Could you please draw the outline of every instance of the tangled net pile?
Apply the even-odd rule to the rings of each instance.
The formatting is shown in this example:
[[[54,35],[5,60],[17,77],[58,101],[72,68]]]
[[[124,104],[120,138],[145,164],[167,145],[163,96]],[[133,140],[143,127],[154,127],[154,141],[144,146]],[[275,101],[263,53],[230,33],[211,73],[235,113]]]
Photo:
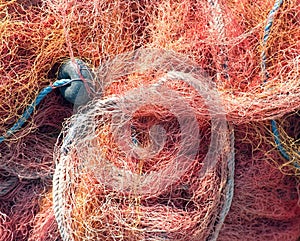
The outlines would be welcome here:
[[[161,51],[140,50],[132,53],[123,55],[108,63],[100,75],[103,80],[123,81],[128,78],[128,86],[124,86],[118,95],[108,96],[103,100],[96,98],[70,119],[65,129],[64,143],[57,152],[58,165],[55,173],[53,190],[55,214],[64,240],[80,240],[84,237],[94,240],[103,240],[107,237],[129,240],[204,240],[220,229],[231,202],[230,195],[233,185],[233,153],[224,113],[217,98],[217,94],[212,88],[208,80],[198,71],[184,72],[193,68],[183,59]],[[118,92],[112,87],[108,87],[107,92]],[[147,58],[147,56],[162,56],[159,58]],[[151,74],[156,77],[149,81]],[[72,185],[66,180],[73,179]],[[209,114],[213,117],[210,122]],[[194,105],[189,107],[190,102]],[[125,95],[120,94],[125,91]]]
[[[67,0],[0,0],[1,29],[0,58],[0,138],[5,137],[0,144],[0,240],[147,240],[286,240],[297,241],[300,237],[300,184],[299,113],[300,4],[299,0],[277,1],[251,1],[145,0],[141,1]],[[72,106],[55,90],[42,101],[31,118],[20,131],[6,138],[6,131],[16,122],[41,89],[55,82],[59,66],[69,59],[74,62],[76,57],[82,59],[91,67],[96,78],[91,83],[91,101],[74,112]]]

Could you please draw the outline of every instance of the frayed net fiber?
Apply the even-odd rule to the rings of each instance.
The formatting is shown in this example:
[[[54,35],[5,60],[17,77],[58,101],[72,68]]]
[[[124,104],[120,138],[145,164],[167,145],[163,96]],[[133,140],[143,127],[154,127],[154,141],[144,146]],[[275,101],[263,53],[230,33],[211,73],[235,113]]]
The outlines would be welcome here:
[[[234,158],[233,153],[233,138],[227,125],[223,109],[218,95],[209,79],[182,56],[159,50],[144,49],[119,56],[106,63],[109,68],[101,69],[99,75],[103,78],[109,77],[111,84],[105,86],[104,94],[114,91],[113,83],[119,81],[128,81],[128,89],[134,80],[135,88],[126,92],[107,95],[104,99],[96,97],[69,120],[63,130],[63,140],[56,150],[57,167],[54,175],[53,192],[55,215],[63,240],[201,240],[208,239],[215,240],[231,204],[233,185]],[[191,101],[202,102],[202,105],[190,105]],[[141,82],[135,81],[138,75]]]
[[[300,34],[300,0],[253,1],[247,0],[205,0],[0,0],[0,76],[0,241],[117,240],[155,240],[282,241],[298,241],[300,236],[300,209],[299,192],[300,162],[299,135],[300,83],[299,78]],[[62,67],[72,63],[79,68],[85,65],[93,78],[86,84],[86,77],[82,80],[89,88],[88,93],[91,100],[87,105],[73,107],[73,98],[67,98],[63,88],[54,85],[62,78],[71,85],[81,81],[60,71]],[[45,88],[52,89],[24,121],[23,114]],[[8,132],[21,120],[24,125],[16,132]]]

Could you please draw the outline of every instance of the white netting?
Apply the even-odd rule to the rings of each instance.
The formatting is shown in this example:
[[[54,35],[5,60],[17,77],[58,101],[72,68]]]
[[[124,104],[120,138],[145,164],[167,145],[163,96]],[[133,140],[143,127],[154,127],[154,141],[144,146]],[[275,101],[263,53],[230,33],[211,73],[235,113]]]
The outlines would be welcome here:
[[[69,120],[64,128],[62,144],[56,149],[57,168],[55,172],[53,189],[55,214],[63,240],[184,240],[188,237],[199,241],[209,237],[214,241],[229,209],[232,197],[233,171],[232,137],[229,133],[224,112],[217,94],[208,78],[184,58],[169,52],[163,52],[159,55],[152,55],[159,50],[143,50],[119,56],[107,62],[108,68],[99,70],[99,78],[105,81],[106,98],[102,99],[96,97]],[[118,94],[112,86],[118,82],[127,83],[128,90]],[[135,88],[130,87],[132,77],[134,81]],[[141,83],[135,81],[138,75]],[[150,82],[145,85],[145,78]]]

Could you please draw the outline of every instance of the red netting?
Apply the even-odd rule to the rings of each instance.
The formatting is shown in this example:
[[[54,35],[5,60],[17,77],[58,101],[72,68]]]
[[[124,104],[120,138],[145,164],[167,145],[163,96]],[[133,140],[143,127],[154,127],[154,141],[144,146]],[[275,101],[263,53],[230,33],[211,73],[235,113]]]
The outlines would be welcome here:
[[[67,0],[0,0],[1,31],[0,54],[0,136],[4,134],[19,118],[27,106],[43,88],[56,80],[59,66],[68,59],[83,59],[96,73],[93,101],[72,116],[72,106],[61,97],[59,91],[54,91],[43,100],[27,124],[18,132],[0,144],[0,240],[146,240],[296,240],[300,238],[299,183],[299,100],[300,0],[283,1],[274,13],[267,41],[264,40],[269,15],[274,6],[272,1],[251,1],[145,0],[141,1]],[[281,144],[291,159],[285,160],[278,150],[269,121],[276,118]],[[53,197],[51,192],[54,169],[55,173]],[[61,135],[62,123],[69,117]]]
[[[277,149],[272,147],[269,141],[265,137],[268,132],[264,124],[252,123],[252,125],[242,126],[235,128],[236,158],[235,185],[234,196],[231,208],[222,229],[218,240],[241,240],[241,236],[244,240],[298,240],[300,231],[299,226],[300,219],[299,196],[299,182],[292,176],[284,176],[278,169],[274,167],[274,161],[280,160]],[[269,150],[264,152],[260,150]]]
[[[96,98],[72,118],[64,130],[63,143],[56,153],[58,164],[55,174],[53,190],[55,213],[61,233],[64,239],[82,240],[88,238],[113,240],[117,238],[125,240],[185,240],[190,239],[203,240],[219,231],[231,202],[230,195],[226,196],[232,181],[233,169],[228,168],[229,162],[233,163],[232,150],[232,142],[229,136],[224,113],[217,95],[208,79],[204,77],[200,71],[192,71],[192,66],[182,58],[171,53],[160,51],[160,58],[153,58],[147,63],[146,57],[159,51],[142,50],[118,57],[107,63],[108,68],[98,74],[119,83],[123,81],[134,84],[136,88],[123,94],[114,95],[103,100]],[[152,84],[146,86],[147,78],[152,71]],[[190,106],[189,102],[202,103],[202,108],[198,105]],[[183,67],[190,72],[178,72]],[[72,179],[72,185],[68,184],[67,179]],[[136,60],[133,64],[128,61],[133,58]],[[157,78],[156,73],[160,73]]]

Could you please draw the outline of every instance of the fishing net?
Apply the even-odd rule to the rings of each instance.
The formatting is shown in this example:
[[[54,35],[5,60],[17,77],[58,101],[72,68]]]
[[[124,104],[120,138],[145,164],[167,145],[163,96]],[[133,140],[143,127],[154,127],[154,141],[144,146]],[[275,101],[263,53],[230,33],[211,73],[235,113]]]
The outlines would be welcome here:
[[[39,199],[38,207],[39,206],[40,207],[34,218],[31,221],[31,227],[30,232],[28,238],[29,241],[53,241],[63,240],[61,238],[55,218],[53,208],[52,196],[52,192],[51,191],[47,191],[47,193],[41,196],[43,197]]]
[[[277,148],[278,148],[283,158],[278,159],[275,165],[286,175],[294,175],[299,177],[300,173],[299,174],[300,168],[300,151],[299,146],[300,148],[299,142],[300,138],[299,137],[299,111],[294,111],[296,112],[288,113],[276,121],[277,135],[273,140],[268,140]]]
[[[218,240],[254,240],[298,240],[300,232],[299,217],[300,219],[299,194],[299,183],[293,175],[284,175],[276,166],[281,159],[277,149],[272,143],[272,137],[267,134],[271,131],[266,127],[268,123],[252,123],[247,125],[235,126],[235,182],[234,195],[231,207],[220,233]]]
[[[0,241],[28,240],[30,233],[32,222],[39,209],[38,202],[40,196],[44,191],[44,185],[37,181],[29,181],[25,180],[21,181],[16,181],[15,177],[7,176],[5,178],[1,177],[1,187],[0,204],[1,215],[0,232]],[[14,185],[10,185],[10,187],[6,189],[3,187],[4,180],[8,183],[14,182]],[[9,175],[5,172],[1,172],[3,175]]]
[[[80,56],[88,66],[97,66],[106,55],[116,54],[133,49],[135,45],[141,45],[144,40],[139,40],[139,32],[142,27],[137,13],[142,13],[142,8],[138,1],[134,2],[108,1],[78,1],[10,0],[0,0],[1,29],[0,38],[0,73],[1,77],[0,84],[0,149],[1,169],[0,174],[4,176],[1,180],[0,204],[0,241],[17,240],[27,240],[31,238],[53,238],[55,232],[50,232],[48,237],[40,228],[39,218],[43,210],[43,202],[38,199],[43,197],[52,185],[52,177],[54,170],[53,153],[54,145],[61,130],[63,120],[72,115],[73,107],[62,98],[60,92],[56,90],[46,96],[20,130],[10,135],[6,135],[8,130],[13,127],[16,122],[22,119],[22,114],[43,88],[52,84],[57,78],[57,72],[62,63]],[[23,182],[27,183],[31,188],[20,188]],[[147,14],[142,14],[140,19],[147,18]],[[31,232],[35,233],[28,237]]]
[[[38,240],[42,241],[77,240],[298,240],[300,236],[299,203],[299,40],[300,0],[254,1],[145,0],[141,1],[67,0],[0,0],[1,31],[0,54],[0,240]],[[60,70],[71,63],[81,69],[84,62],[94,78],[87,85],[90,102],[82,106],[75,106],[68,102],[64,91],[77,81]],[[42,90],[48,86],[54,89],[38,105],[19,131],[6,135]],[[62,88],[53,85],[58,78],[69,78],[71,82]]]
[[[100,78],[111,80],[104,93],[111,93],[103,99],[96,97],[69,120],[63,130],[63,142],[56,152],[57,165],[54,177],[53,195],[55,215],[63,240],[117,240],[203,240],[211,237],[214,241],[221,227],[230,205],[233,191],[233,148],[223,110],[218,96],[209,80],[183,57],[159,50],[141,50],[121,55],[106,63],[105,67],[99,71]],[[117,89],[118,83],[126,83]]]
[[[150,40],[147,46],[154,47],[161,47],[174,50],[187,55],[198,63],[213,79],[216,83],[220,94],[224,100],[224,107],[228,114],[228,119],[237,123],[243,123],[251,121],[259,121],[278,117],[299,108],[299,50],[299,26],[299,1],[294,0],[290,1],[284,1],[283,5],[273,14],[268,13],[273,9],[274,1],[237,1],[163,1],[159,2],[148,26]],[[268,73],[267,81],[262,67],[263,62]],[[271,22],[269,15],[274,16]],[[267,42],[263,41],[267,36]],[[271,29],[269,23],[273,24]]]
[[[116,54],[133,49],[135,45],[142,45],[141,41],[136,33],[140,31],[137,21],[136,12],[141,11],[141,5],[134,2],[108,1],[19,1],[14,0],[10,1],[0,1],[1,29],[1,40],[0,53],[1,57],[0,70],[1,79],[0,84],[1,101],[0,110],[0,129],[1,137],[19,119],[26,108],[34,99],[42,88],[54,82],[57,77],[58,67],[69,58],[73,59],[78,56],[83,59],[90,60],[86,62],[96,67],[106,55]],[[60,101],[55,102],[56,97],[52,96],[43,103],[50,107],[39,110],[40,116],[36,117],[37,121],[29,120],[23,130],[8,138],[11,142],[0,143],[1,147],[2,165],[16,175],[27,176],[43,176],[49,174],[49,162],[53,163],[52,158],[46,158],[47,154],[53,153],[52,147],[58,135],[38,133],[38,128],[43,125],[43,121],[48,122],[52,119],[53,130],[55,125],[59,127],[56,131],[60,132],[62,120],[70,116],[71,110]],[[28,150],[27,145],[34,145],[37,150]]]

